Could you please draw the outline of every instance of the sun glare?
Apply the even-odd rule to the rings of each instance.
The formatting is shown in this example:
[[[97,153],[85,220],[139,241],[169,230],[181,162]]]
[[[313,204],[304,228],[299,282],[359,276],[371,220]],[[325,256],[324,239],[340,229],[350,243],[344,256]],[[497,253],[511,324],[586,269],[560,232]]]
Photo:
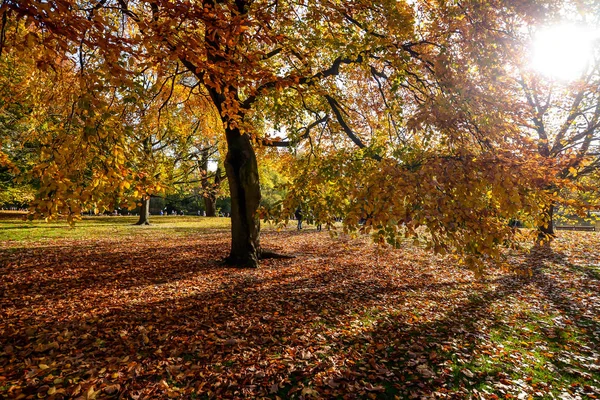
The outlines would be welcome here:
[[[580,27],[573,25],[559,25],[557,26],[545,28],[537,32],[534,39],[532,53],[532,67],[539,72],[549,77],[560,80],[569,81],[579,78],[589,65],[592,60],[595,45],[598,45],[599,32],[588,28]]]

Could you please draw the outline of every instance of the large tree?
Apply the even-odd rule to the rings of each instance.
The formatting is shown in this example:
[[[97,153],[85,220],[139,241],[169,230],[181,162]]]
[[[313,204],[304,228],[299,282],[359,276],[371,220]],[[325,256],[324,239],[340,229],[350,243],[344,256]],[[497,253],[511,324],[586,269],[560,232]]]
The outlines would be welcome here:
[[[258,213],[260,190],[254,142],[270,143],[268,125],[281,123],[304,138],[317,124],[326,124],[333,144],[342,133],[345,142],[362,149],[363,167],[385,181],[386,172],[419,173],[402,178],[387,196],[396,196],[401,187],[414,196],[413,205],[397,212],[423,213],[419,220],[434,232],[468,244],[474,240],[465,233],[477,231],[476,218],[460,218],[454,229],[451,221],[435,219],[474,203],[482,210],[497,208],[514,211],[510,201],[486,202],[486,188],[506,178],[517,186],[512,193],[498,192],[498,199],[526,196],[513,177],[520,165],[509,158],[510,151],[528,151],[523,145],[504,151],[505,137],[520,138],[496,108],[502,100],[501,83],[493,81],[499,75],[505,23],[517,14],[526,18],[540,11],[535,3],[515,5],[509,1],[440,3],[427,1],[405,2],[392,1],[306,2],[235,0],[157,0],[147,1],[109,0],[87,1],[6,0],[1,12],[12,11],[36,27],[46,48],[57,53],[77,54],[91,48],[103,57],[106,74],[126,86],[132,78],[131,74],[143,65],[155,65],[175,59],[188,69],[205,89],[220,116],[227,145],[225,164],[232,201],[232,244],[229,261],[238,265],[256,266],[261,256]],[[492,244],[475,239],[475,254],[491,248]],[[447,169],[464,178],[460,185],[452,185]],[[399,220],[386,218],[382,208],[380,225],[388,227]],[[432,206],[438,191],[448,199]],[[353,164],[339,159],[340,171]],[[366,190],[365,184],[354,182],[355,187]],[[474,201],[456,202],[463,196]],[[373,196],[374,191],[366,191],[363,197]],[[437,183],[446,178],[447,188]],[[489,86],[498,91],[485,94]],[[340,150],[348,151],[347,143]]]

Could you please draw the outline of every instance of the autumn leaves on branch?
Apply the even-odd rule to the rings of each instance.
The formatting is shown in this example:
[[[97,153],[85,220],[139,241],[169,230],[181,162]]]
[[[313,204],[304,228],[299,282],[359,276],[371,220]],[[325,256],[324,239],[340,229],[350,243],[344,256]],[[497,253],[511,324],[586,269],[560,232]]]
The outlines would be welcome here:
[[[217,146],[232,202],[232,261],[256,266],[261,254],[259,214],[282,221],[300,204],[326,225],[341,217],[347,230],[374,234],[375,238],[397,246],[403,237],[423,236],[437,252],[454,252],[470,263],[498,254],[498,247],[518,234],[507,222],[515,218],[540,226],[551,226],[547,208],[560,203],[590,207],[598,195],[589,191],[598,174],[598,84],[597,65],[582,84],[555,101],[543,79],[525,69],[525,28],[541,24],[555,9],[541,1],[516,5],[508,1],[447,3],[382,1],[314,2],[112,0],[82,1],[6,0],[2,5],[2,77],[8,89],[2,93],[3,126],[3,165],[19,164],[18,149],[25,144],[33,149],[35,165],[23,163],[17,173],[40,188],[32,207],[39,216],[69,215],[73,219],[90,206],[105,208],[166,192],[178,182],[199,180],[206,186],[206,177],[190,178],[189,171],[205,163],[194,157],[201,143]],[[285,199],[260,211],[260,163],[280,159],[277,169],[286,175]],[[565,109],[560,101],[567,101],[566,113],[552,113],[551,109]]]

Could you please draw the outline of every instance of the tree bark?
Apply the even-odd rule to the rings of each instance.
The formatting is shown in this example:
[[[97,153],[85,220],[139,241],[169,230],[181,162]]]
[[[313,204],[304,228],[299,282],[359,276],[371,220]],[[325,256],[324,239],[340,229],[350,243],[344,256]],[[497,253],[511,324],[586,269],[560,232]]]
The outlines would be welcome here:
[[[553,224],[553,220],[554,204],[555,203],[551,202],[543,208],[543,217],[544,221],[538,228],[538,239],[549,239],[553,238],[555,234]]]
[[[216,217],[216,201],[217,199],[216,192],[220,186],[222,177],[221,176],[221,170],[218,166],[215,172],[214,184],[210,185],[208,182],[208,178],[204,179],[202,183],[204,191],[204,202],[206,214],[207,217]],[[205,174],[208,170],[206,167]]]
[[[248,100],[242,104],[238,95],[238,88],[234,86],[222,87],[223,77],[220,72],[215,74],[198,68],[184,57],[180,60],[189,70],[195,73],[201,82],[213,82],[205,86],[224,124],[227,147],[227,154],[225,160],[225,169],[228,180],[231,198],[231,224],[232,238],[230,254],[225,261],[230,264],[242,267],[249,267],[256,268],[261,255],[261,251],[259,239],[260,233],[260,221],[257,213],[261,196],[257,160],[249,135],[241,133],[236,122],[243,121],[244,114],[253,102]],[[210,64],[224,66],[238,59],[238,54],[234,47],[229,47],[227,40],[223,40],[221,28],[217,29],[216,25],[205,24],[206,57]],[[248,0],[235,0],[237,16],[241,20],[246,18],[249,4]],[[207,8],[215,7],[216,2],[209,0],[203,0],[202,4]],[[236,103],[242,107],[235,109],[231,106],[232,102]]]
[[[151,196],[145,196],[145,197],[141,199],[141,203],[139,220],[137,221],[135,225],[150,225],[149,219],[150,197]]]
[[[260,231],[260,220],[257,212],[261,198],[259,182],[258,167],[254,150],[249,135],[241,134],[237,128],[226,128],[226,135],[228,150],[225,161],[225,167],[230,189],[231,199],[231,219],[232,241],[230,254],[226,260],[227,263],[243,267],[257,268],[261,253],[259,237]]]
[[[204,197],[204,203],[206,215],[208,217],[215,217],[216,215],[216,199],[214,195],[210,194],[209,194]]]

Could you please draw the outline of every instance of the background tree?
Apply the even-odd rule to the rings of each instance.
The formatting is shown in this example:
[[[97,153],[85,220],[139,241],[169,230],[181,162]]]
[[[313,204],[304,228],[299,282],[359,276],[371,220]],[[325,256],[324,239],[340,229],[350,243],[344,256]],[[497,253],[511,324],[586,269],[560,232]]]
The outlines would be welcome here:
[[[163,64],[161,69],[147,68],[139,73],[135,79],[135,86],[127,88],[127,92],[123,93],[123,101],[128,104],[123,114],[130,141],[129,147],[136,150],[136,157],[129,162],[136,164],[136,170],[143,173],[145,187],[140,186],[139,191],[142,195],[138,225],[149,224],[150,198],[158,186],[164,192],[177,185],[183,183],[182,179],[187,178],[191,172],[186,166],[185,161],[194,154],[192,150],[196,144],[207,140],[207,133],[213,136],[214,127],[208,122],[213,111],[205,100],[206,94],[199,91],[199,87],[184,69],[180,69],[178,61],[171,64]]]
[[[39,144],[34,141],[23,142],[22,138],[26,135],[29,128],[28,121],[34,109],[35,105],[28,89],[28,81],[36,67],[33,59],[26,57],[21,57],[13,51],[0,51],[0,206],[7,207],[24,207],[33,199],[34,191],[33,182],[23,180],[19,181],[19,177],[32,168],[39,152]],[[3,36],[6,39],[8,25],[4,25]],[[7,33],[14,36],[13,31]]]
[[[223,151],[218,137],[223,133],[213,125],[212,127],[207,127],[206,132],[213,132],[213,134],[207,134],[200,140],[196,140],[188,150],[184,157],[187,162],[186,166],[182,169],[182,176],[179,183],[186,184],[189,192],[193,192],[194,195],[202,200],[206,216],[214,218],[217,214],[217,200],[222,191],[222,183],[225,178],[220,155]],[[216,120],[207,115],[203,119],[204,123]]]
[[[594,173],[600,168],[600,54],[597,51],[589,67],[578,80],[567,84],[549,79],[534,73],[523,73],[520,82],[524,99],[524,116],[527,122],[525,127],[532,135],[537,145],[538,152],[555,171],[545,188],[551,196],[544,209],[544,218],[539,227],[540,234],[550,236],[554,235],[553,224],[553,214],[555,205],[562,202],[561,189],[569,197],[572,190],[578,190],[573,184],[580,182],[582,178]]]

